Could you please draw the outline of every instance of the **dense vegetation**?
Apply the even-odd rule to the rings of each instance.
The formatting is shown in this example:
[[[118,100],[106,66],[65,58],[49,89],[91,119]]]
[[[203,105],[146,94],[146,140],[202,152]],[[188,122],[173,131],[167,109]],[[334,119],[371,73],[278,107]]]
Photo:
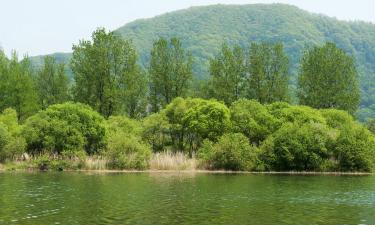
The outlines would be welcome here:
[[[268,5],[253,4],[251,5],[216,5],[200,7],[195,7],[166,14],[149,19],[138,20],[128,24],[116,30],[116,32],[127,39],[132,39],[135,46],[139,52],[141,64],[147,69],[151,58],[150,54],[154,41],[161,37],[168,40],[174,37],[180,38],[184,48],[194,56],[193,72],[194,76],[204,79],[209,76],[209,60],[217,55],[223,43],[227,42],[229,46],[238,45],[242,47],[248,46],[252,42],[284,43],[285,54],[289,57],[291,68],[289,80],[290,87],[294,90],[297,83],[298,66],[305,47],[310,47],[316,45],[322,45],[326,42],[333,42],[348,54],[356,58],[360,80],[361,94],[361,100],[360,107],[356,114],[362,122],[375,115],[375,89],[373,88],[375,79],[375,67],[373,62],[375,58],[375,26],[369,23],[359,22],[345,22],[324,16],[310,13],[289,5],[277,4]],[[56,60],[69,66],[70,54],[55,54]],[[43,65],[43,57],[38,57],[34,60],[37,65]],[[294,97],[293,91],[291,97]]]
[[[305,49],[298,72],[297,94],[294,100],[302,105],[289,104],[291,91],[288,85],[290,65],[282,43],[251,43],[246,47],[237,46],[231,47],[224,43],[220,52],[209,60],[209,78],[198,86],[193,77],[193,56],[183,48],[182,42],[177,38],[155,40],[149,65],[144,69],[137,62],[137,52],[131,40],[124,39],[114,32],[100,28],[92,33],[92,40],[83,40],[73,47],[74,52],[71,61],[74,82],[70,82],[63,65],[51,57],[46,57],[42,67],[35,71],[28,58],[18,61],[16,53],[9,59],[0,53],[0,78],[3,82],[0,91],[0,110],[4,111],[0,118],[0,158],[2,162],[31,157],[36,158],[36,163],[40,169],[56,168],[61,169],[71,166],[74,161],[77,168],[81,167],[80,161],[87,156],[104,158],[108,169],[148,169],[152,153],[163,152],[181,152],[190,157],[196,156],[202,168],[257,171],[358,171],[369,172],[375,169],[375,139],[372,119],[365,127],[352,117],[359,105],[358,75],[354,59],[332,43]]]
[[[152,152],[168,151],[183,151],[187,154],[196,154],[202,168],[256,171],[361,171],[366,172],[375,170],[375,136],[364,126],[355,121],[352,116],[344,111],[333,109],[315,109],[305,106],[294,106],[281,102],[263,105],[254,100],[241,99],[233,103],[230,108],[215,100],[207,100],[196,98],[176,98],[162,110],[141,120],[131,119],[124,116],[112,116],[107,120],[89,107],[78,103],[68,103],[53,105],[29,118],[20,126],[15,111],[7,109],[0,116],[0,158],[2,162],[19,158],[26,152],[30,155],[41,155],[37,162],[41,169],[51,167],[51,156],[60,163],[64,162],[68,165],[58,165],[58,169],[68,167],[70,163],[63,160],[81,158],[87,155],[107,157],[108,167],[118,169],[147,169]]]

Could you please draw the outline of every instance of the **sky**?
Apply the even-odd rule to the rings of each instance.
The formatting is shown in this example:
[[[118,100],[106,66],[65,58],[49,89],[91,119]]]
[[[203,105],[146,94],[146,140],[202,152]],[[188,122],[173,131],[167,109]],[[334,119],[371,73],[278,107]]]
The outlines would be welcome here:
[[[90,38],[92,32],[98,27],[103,27],[110,30],[113,30],[123,25],[136,19],[144,18],[148,18],[168,12],[193,6],[217,4],[242,4],[265,3],[284,3],[294,5],[311,12],[323,14],[343,20],[361,20],[375,23],[375,1],[373,0],[0,0],[0,46],[8,56],[12,49],[16,50],[20,56],[27,54],[31,56],[48,54],[56,52],[70,52],[73,43],[77,43],[81,39],[86,39]]]

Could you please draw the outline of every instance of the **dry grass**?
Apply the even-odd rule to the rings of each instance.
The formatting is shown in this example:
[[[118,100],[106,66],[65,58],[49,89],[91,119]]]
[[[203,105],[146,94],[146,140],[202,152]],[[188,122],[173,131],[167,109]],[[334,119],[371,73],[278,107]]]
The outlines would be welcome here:
[[[195,170],[197,166],[197,162],[195,158],[193,157],[191,158],[185,155],[184,153],[180,152],[174,153],[170,152],[166,151],[168,152],[155,153],[153,154],[149,163],[150,163],[150,169],[153,170]]]
[[[108,161],[105,158],[101,157],[87,157],[84,159],[83,168],[83,169],[88,170],[107,170],[107,168],[106,166]]]

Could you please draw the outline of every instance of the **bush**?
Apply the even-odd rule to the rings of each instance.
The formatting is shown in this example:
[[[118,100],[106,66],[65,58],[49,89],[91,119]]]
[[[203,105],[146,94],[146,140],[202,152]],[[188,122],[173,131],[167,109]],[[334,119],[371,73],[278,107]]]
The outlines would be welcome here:
[[[248,140],[243,134],[237,133],[229,133],[222,136],[216,144],[215,144],[208,140],[205,140],[202,146],[199,150],[197,155],[200,160],[207,164],[210,168],[215,169],[238,170],[254,170],[259,169],[258,153],[258,149],[254,146],[250,145]]]
[[[270,136],[261,146],[263,153],[263,159],[266,165],[267,169],[271,170],[284,171],[294,170],[297,171],[318,171],[330,169],[330,164],[329,159],[332,154],[331,149],[337,135],[336,131],[328,128],[326,125],[318,123],[307,123],[302,125],[295,123],[288,123],[283,125],[280,129]]]
[[[229,130],[231,125],[230,118],[230,112],[228,108],[223,104],[215,100],[211,100],[195,99],[196,103],[187,111],[183,117],[182,123],[186,126],[186,130],[188,133],[187,143],[190,143],[190,150],[194,151],[198,148],[204,139],[208,139],[212,141],[217,141],[222,134]]]
[[[148,145],[144,144],[137,138],[132,135],[127,135],[121,132],[117,133],[112,133],[108,139],[108,145],[106,150],[105,155],[109,161],[108,163],[108,167],[114,169],[144,169],[148,168],[148,165],[151,154],[151,150]]]
[[[183,99],[185,98],[177,97],[169,104],[166,107],[161,113],[163,113],[168,121],[169,125],[169,133],[174,150],[184,151],[190,147],[188,140],[189,136],[186,125],[183,120],[188,110],[192,107],[198,104],[202,99],[189,98]]]
[[[374,135],[361,125],[356,125],[354,126],[347,126],[342,129],[338,138],[336,142],[334,151],[336,160],[338,161],[338,170],[343,171],[360,171],[369,172],[373,171],[375,163],[375,139]]]
[[[20,155],[24,153],[26,145],[25,140],[20,134],[21,127],[18,123],[17,114],[15,110],[11,109],[5,109],[1,115],[0,113],[0,162],[3,162],[7,160],[11,160]]]
[[[366,123],[366,125],[367,129],[373,133],[374,135],[375,133],[375,119],[369,119]]]
[[[145,118],[142,122],[142,139],[144,142],[149,144],[155,152],[161,151],[165,150],[165,148],[170,142],[170,137],[168,136],[170,125],[167,120],[164,113],[155,113]]]
[[[231,118],[234,132],[239,132],[243,134],[248,137],[250,141],[258,144],[262,141],[275,130],[279,127],[279,121],[270,114],[265,106],[254,100],[248,100],[242,99],[234,102],[230,108],[231,112]]]
[[[339,129],[346,126],[353,125],[355,124],[353,117],[347,112],[342,110],[332,109],[321,109],[320,111],[322,115],[326,120],[328,126]]]
[[[271,106],[272,110],[270,110],[270,111],[275,118],[279,119],[282,124],[290,122],[291,123],[296,123],[300,124],[309,123],[311,122],[324,124],[326,123],[325,119],[318,110],[311,108],[307,106],[292,106],[286,107],[282,106],[282,107],[278,109],[274,107]]]
[[[123,116],[111,116],[107,121],[107,128],[108,132],[116,133],[117,132],[123,132],[128,134],[132,134],[136,136],[140,136],[142,132],[141,122],[137,120],[128,118],[129,117]]]
[[[64,152],[78,153],[83,150],[90,154],[100,151],[105,145],[105,134],[106,132],[105,121],[103,117],[89,107],[85,105],[77,103],[66,103],[49,106],[46,110],[41,111],[26,120],[22,133],[26,140],[28,152],[32,154],[39,154],[45,151],[51,153],[55,153],[60,154]]]

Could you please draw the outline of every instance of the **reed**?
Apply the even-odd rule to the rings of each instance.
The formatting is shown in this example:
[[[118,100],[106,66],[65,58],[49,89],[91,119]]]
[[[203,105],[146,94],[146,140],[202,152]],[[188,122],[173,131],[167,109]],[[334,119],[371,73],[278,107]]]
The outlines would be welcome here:
[[[107,170],[107,166],[108,160],[103,157],[87,157],[84,159],[83,168],[81,169],[88,170]]]
[[[169,151],[165,151],[167,152],[154,153],[151,158],[149,163],[150,165],[150,169],[153,170],[195,170],[197,167],[197,162],[195,158],[196,157],[191,157],[191,158],[184,154],[185,153],[179,152],[173,153]]]

